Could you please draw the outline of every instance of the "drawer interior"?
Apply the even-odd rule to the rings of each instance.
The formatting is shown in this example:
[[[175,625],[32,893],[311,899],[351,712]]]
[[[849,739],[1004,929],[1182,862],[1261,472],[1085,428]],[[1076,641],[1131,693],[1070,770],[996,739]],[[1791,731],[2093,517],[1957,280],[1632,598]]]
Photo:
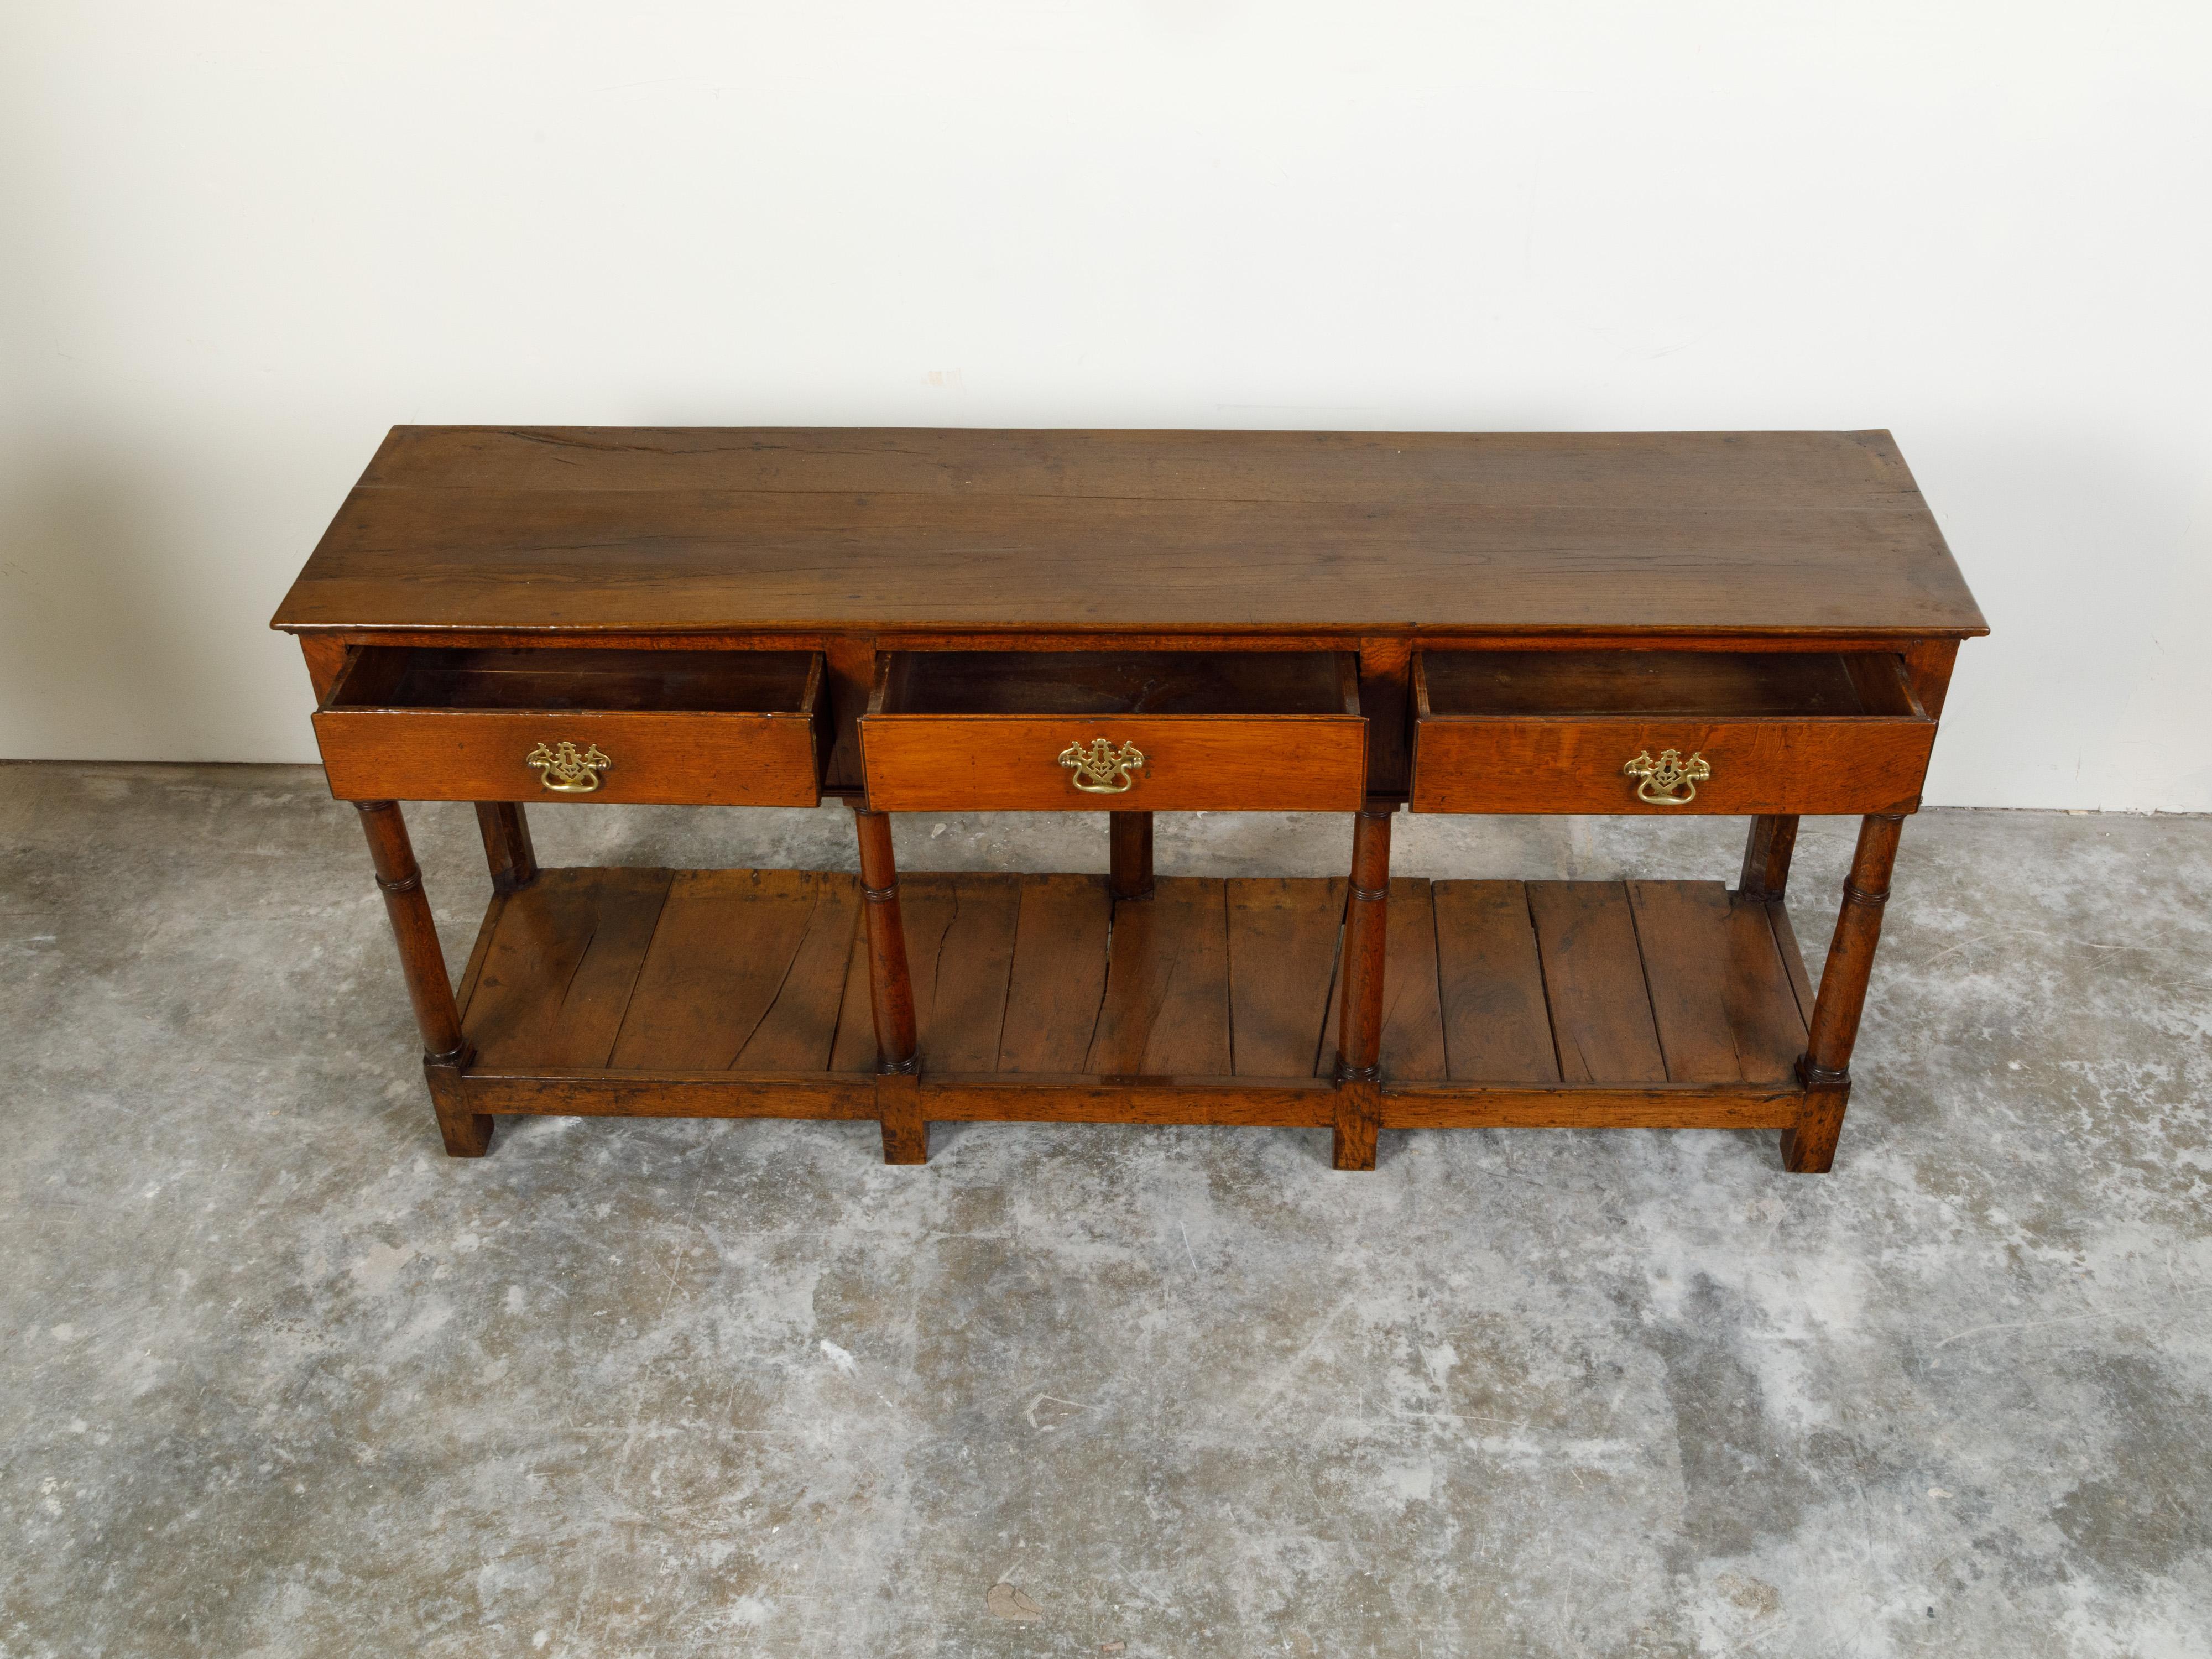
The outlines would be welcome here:
[[[331,708],[750,713],[804,712],[812,709],[819,696],[820,658],[817,653],[573,648],[368,647],[359,649],[326,705]]]
[[[874,714],[1030,715],[1356,715],[1358,712],[1356,655],[1333,652],[1111,652],[1091,653],[1024,652],[890,653],[881,665],[869,712]]]
[[[1905,678],[1901,657],[1883,653],[1518,651],[1420,652],[1415,664],[1419,716],[1578,717],[1676,715],[1718,719],[1860,717],[1926,718]]]

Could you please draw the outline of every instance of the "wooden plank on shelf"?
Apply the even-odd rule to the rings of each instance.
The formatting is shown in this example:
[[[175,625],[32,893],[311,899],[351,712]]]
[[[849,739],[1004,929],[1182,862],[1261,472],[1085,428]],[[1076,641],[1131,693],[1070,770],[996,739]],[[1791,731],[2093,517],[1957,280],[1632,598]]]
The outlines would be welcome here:
[[[1437,921],[1434,902],[1435,884],[1427,878],[1399,878],[1389,881],[1382,1056],[1385,1076],[1410,1083],[1443,1081],[1449,1073],[1442,1024]]]
[[[1007,873],[908,874],[899,884],[922,1065],[929,1070],[988,1070],[995,1064],[1006,1005],[1021,896],[1019,878]]]
[[[1766,908],[1778,951],[1796,998],[1802,1022],[1809,1028],[1816,996],[1808,972],[1806,961],[1784,900],[1768,900]]]
[[[814,876],[815,900],[805,929],[775,997],[733,1064],[733,1069],[747,1073],[810,1073],[830,1069],[841,1008],[847,992],[848,965],[854,957],[862,904],[856,877],[821,872]],[[866,1013],[866,984],[862,982],[862,1012]]]
[[[659,869],[555,868],[542,870],[537,880],[508,896],[477,971],[465,1026],[482,1068],[604,1066],[614,1046],[672,883],[672,872]]]
[[[1656,1026],[1669,1079],[1675,1082],[1740,1081],[1741,1072],[1735,1037],[1722,1012],[1726,1000],[1728,896],[1716,882],[1637,882],[1626,884]]]
[[[1797,1061],[1806,1048],[1808,1025],[1765,903],[1738,899],[1731,893],[1727,945],[1729,970],[1724,1012],[1732,1030],[1739,1033],[1737,1046],[1746,1083],[1795,1080]]]
[[[467,1015],[483,967],[495,938],[507,895],[505,891],[495,890],[486,910],[456,992],[456,1005],[465,1027]]]
[[[1347,885],[1345,881],[1270,878],[1228,880],[1225,884],[1233,1073],[1254,1079],[1312,1076],[1322,1046]]]
[[[829,1070],[836,1073],[872,1073],[877,1067],[879,1052],[874,1027],[865,920],[856,929],[846,967],[843,994],[838,1012]]]
[[[1791,1077],[1806,1041],[1804,1026],[1763,905],[1738,900],[1717,882],[1651,881],[1627,884],[1654,1021],[1671,1082],[1780,1082]]]
[[[1525,884],[1516,881],[1437,882],[1434,892],[1438,976],[1442,988],[1441,1028],[1452,1079],[1490,1083],[1549,1083],[1559,1081],[1560,1071],[1547,1001],[1543,970]]]
[[[1115,905],[1105,987],[1097,1029],[1084,1071],[1093,1075],[1228,1075],[1231,1070],[1225,882],[1217,879],[1167,878],[1158,881],[1153,897]]]
[[[719,870],[677,872],[608,1065],[620,1068],[712,1070],[728,1068],[744,1048],[783,984],[815,908],[817,872],[780,870]]]
[[[1526,884],[1537,938],[1562,1081],[1613,1084],[1666,1081],[1667,1074],[1645,986],[1630,903],[1625,887],[1620,883],[1543,881]]]
[[[1108,940],[1114,908],[1103,877],[1054,874],[1023,877],[1012,972],[994,1068],[1007,1073],[1080,1073],[1091,1047],[1107,978]]]

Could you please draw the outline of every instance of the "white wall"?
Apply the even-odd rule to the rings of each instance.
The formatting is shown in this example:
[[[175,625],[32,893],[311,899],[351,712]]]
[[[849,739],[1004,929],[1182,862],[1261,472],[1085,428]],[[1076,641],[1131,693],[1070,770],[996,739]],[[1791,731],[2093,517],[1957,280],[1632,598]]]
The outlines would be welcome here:
[[[1966,647],[1929,799],[1986,805],[2212,810],[2212,8],[2178,3],[1462,0],[1434,6],[1181,0],[436,3],[18,3],[0,9],[0,756],[309,760],[307,684],[293,646],[262,625],[386,425],[396,422],[812,422],[1577,428],[1892,427],[1997,632]]]

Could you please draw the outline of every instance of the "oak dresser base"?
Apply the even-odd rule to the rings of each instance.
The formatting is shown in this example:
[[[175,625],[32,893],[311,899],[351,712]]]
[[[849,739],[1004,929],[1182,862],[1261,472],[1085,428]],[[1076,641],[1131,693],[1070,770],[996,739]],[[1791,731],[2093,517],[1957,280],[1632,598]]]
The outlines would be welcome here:
[[[422,1041],[429,1091],[447,1152],[483,1156],[499,1115],[550,1114],[875,1120],[889,1162],[925,1162],[932,1121],[1095,1121],[1328,1127],[1338,1168],[1372,1169],[1379,1131],[1476,1126],[1777,1129],[1789,1170],[1830,1169],[1903,821],[1917,809],[1960,641],[1988,630],[1895,444],[1886,432],[1565,434],[608,429],[395,428],[333,521],[274,621],[299,636],[317,697],[314,726],[334,796],[357,806]],[[1736,882],[1431,880],[1391,874],[1391,830],[1398,812],[1736,816],[1751,825]],[[853,807],[859,872],[540,867],[526,802],[813,807],[829,799]],[[899,874],[892,812],[1092,812],[1108,825],[1107,875]],[[1340,817],[1350,842],[1340,878],[1192,879],[1155,873],[1152,822],[1158,811],[1304,811]],[[494,893],[465,974],[450,984],[400,799],[474,802]],[[1861,827],[1816,995],[1784,903],[1799,814],[1854,816]]]

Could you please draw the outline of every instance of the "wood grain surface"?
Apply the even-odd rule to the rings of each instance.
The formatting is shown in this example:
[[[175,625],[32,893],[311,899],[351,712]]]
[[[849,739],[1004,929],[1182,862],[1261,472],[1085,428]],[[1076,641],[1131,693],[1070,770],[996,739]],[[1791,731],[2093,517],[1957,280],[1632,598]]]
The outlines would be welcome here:
[[[1354,715],[1138,715],[1103,717],[870,714],[860,722],[866,799],[877,811],[1356,811],[1365,799],[1366,722]],[[1116,793],[1088,793],[1075,787],[1075,772],[1057,759],[1070,744],[1088,745],[1103,736],[1114,746],[1133,743],[1144,757],[1143,767],[1129,769],[1131,787]]]
[[[1161,878],[1152,898],[1115,902],[1099,876],[918,873],[899,880],[924,1085],[948,1078],[1327,1079],[1336,1060],[1348,884],[1340,878]],[[1790,1089],[1812,1000],[1781,904],[1740,898],[1717,884],[1397,880],[1390,882],[1380,1048],[1384,1088],[1768,1085],[1763,1102]],[[859,884],[848,875],[811,872],[551,869],[496,899],[461,989],[463,1024],[484,1074],[770,1073],[793,1077],[866,1074],[876,1066]]]
[[[924,1158],[932,1115],[1329,1124],[1340,1166],[1372,1166],[1379,1128],[1434,1122],[1785,1124],[1788,1166],[1822,1170],[1832,1157],[1899,815],[1915,809],[1960,640],[1987,629],[1897,447],[1886,432],[1555,434],[483,428],[395,428],[331,525],[274,621],[301,635],[332,793],[361,802],[428,1048],[430,1084],[449,1151],[482,1152],[493,1110],[872,1115],[894,1162]],[[1699,883],[1437,883],[1387,876],[1388,810],[1407,797],[1422,811],[1752,815],[1741,894]],[[522,800],[813,805],[825,787],[856,802],[864,881],[820,872],[538,870]],[[1112,878],[896,875],[884,811],[1079,810],[1115,813]],[[1153,879],[1147,832],[1155,810],[1357,811],[1354,882]],[[474,801],[496,891],[457,1000],[449,993],[393,799]],[[1781,904],[1797,814],[1870,813],[1817,998]],[[1624,763],[1672,748],[1711,766],[1692,803],[1642,801]],[[1060,752],[1100,738],[1145,751],[1126,793],[1078,791]],[[610,757],[597,791],[549,793],[525,757],[562,738]]]
[[[454,712],[426,710],[330,709],[314,714],[313,722],[331,793],[340,799],[391,798],[443,800],[782,805],[811,806],[818,803],[816,721],[807,714]],[[538,746],[566,740],[582,750],[594,745],[611,760],[595,791],[575,795],[549,790],[526,759]]]
[[[1936,732],[1935,722],[1913,716],[1716,721],[1691,718],[1556,719],[1435,717],[1419,722],[1411,804],[1417,812],[1796,815],[1917,810]],[[1623,766],[1638,755],[1657,757],[1671,747],[1685,757],[1700,754],[1711,769],[1686,805],[1645,802]]]
[[[756,629],[1237,629],[1298,627],[1347,635],[1428,629],[1824,632],[1935,636],[1979,634],[1986,627],[1909,471],[1887,433],[1482,434],[405,428],[393,429],[341,508],[274,620],[278,628],[644,631]]]

